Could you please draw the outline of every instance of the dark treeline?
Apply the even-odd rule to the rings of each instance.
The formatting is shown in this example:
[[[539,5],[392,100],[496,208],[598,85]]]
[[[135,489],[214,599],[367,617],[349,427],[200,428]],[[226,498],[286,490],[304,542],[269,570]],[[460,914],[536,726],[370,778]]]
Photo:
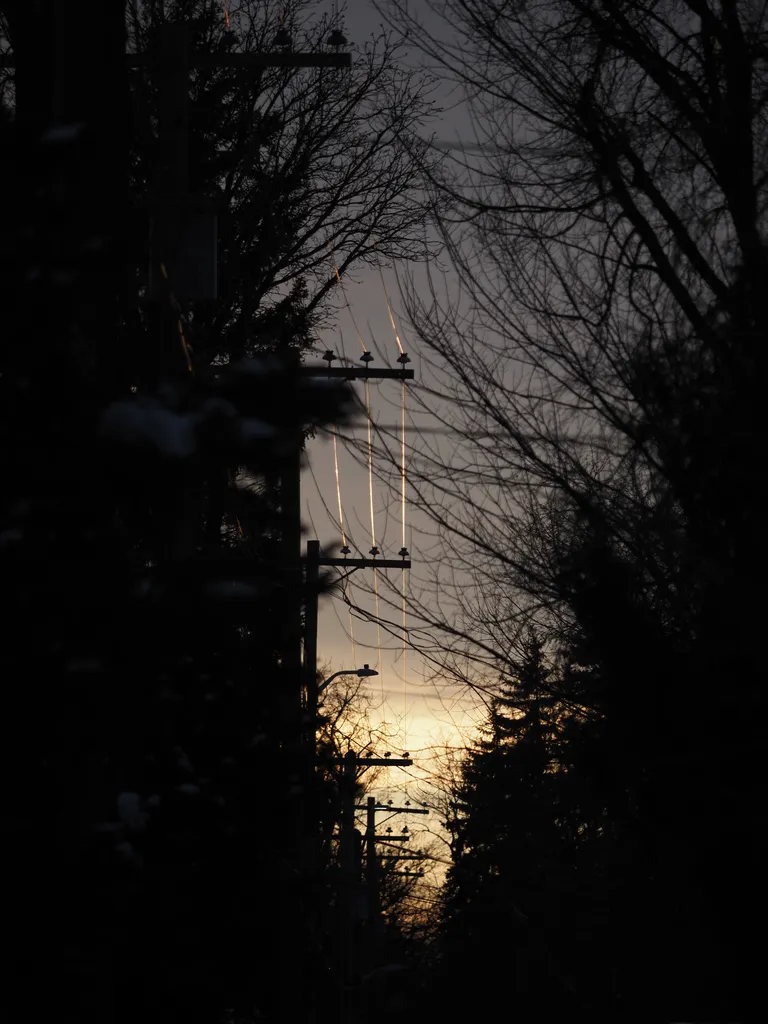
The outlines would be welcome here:
[[[426,179],[437,230],[462,287],[447,294],[404,289],[413,330],[449,386],[429,403],[457,440],[463,468],[413,458],[411,489],[471,578],[460,580],[452,621],[437,618],[452,594],[415,609],[444,636],[440,669],[464,679],[466,663],[493,693],[486,725],[448,796],[451,858],[436,937],[422,943],[420,975],[402,970],[415,951],[398,908],[400,875],[382,880],[392,926],[378,959],[361,963],[369,1020],[408,1010],[450,1021],[495,1010],[522,1020],[748,1021],[760,1013],[764,899],[766,695],[762,679],[763,477],[766,304],[767,13],[758,1],[660,0],[492,3],[488,0],[436,0],[426,6],[449,17],[457,46],[432,38],[399,0],[382,4],[449,76],[463,78],[476,116],[475,158],[430,163],[416,132],[425,107],[385,40],[363,51],[349,78],[302,69],[239,78],[232,68],[190,74],[188,187],[218,211],[219,298],[195,301],[156,281],[147,202],[162,188],[168,120],[153,76],[125,68],[125,50],[154,52],[166,21],[187,20],[194,51],[268,50],[279,28],[317,51],[334,25],[311,20],[309,4],[246,3],[229,38],[217,3],[3,1],[0,127],[6,203],[1,220],[4,324],[0,374],[0,566],[4,588],[2,790],[7,945],[4,996],[15,1014],[82,1022],[324,1021],[355,1017],[343,988],[335,910],[335,831],[340,812],[334,703],[326,706],[325,769],[307,773],[295,653],[296,552],[288,549],[287,462],[313,429],[347,416],[346,392],[314,387],[296,369],[329,321],[334,269],[417,255],[422,211],[413,189]]]
[[[0,661],[5,697],[2,719],[2,799],[6,950],[2,1000],[9,1014],[76,1022],[324,1020],[337,1015],[341,984],[334,952],[332,855],[313,856],[312,840],[339,820],[333,772],[307,774],[297,667],[298,636],[286,635],[287,605],[296,606],[298,550],[287,550],[286,468],[303,438],[320,425],[346,421],[348,393],[299,376],[297,367],[331,314],[324,302],[335,280],[328,249],[341,269],[380,257],[413,256],[415,156],[393,142],[410,136],[422,103],[393,64],[391,43],[383,38],[365,48],[347,76],[306,69],[264,70],[243,80],[233,68],[190,74],[188,188],[218,209],[219,298],[190,302],[165,266],[166,288],[152,286],[149,206],[168,155],[157,135],[174,130],[149,70],[127,71],[125,51],[155,53],[165,24],[186,20],[194,54],[269,49],[286,13],[299,49],[322,49],[331,24],[311,21],[311,5],[242,4],[227,37],[220,3],[5,1],[0,7],[3,50],[1,139],[5,205],[2,221],[3,340],[0,373],[0,567],[6,593]]]
[[[468,755],[449,816],[454,855],[446,892],[440,992],[449,1013],[468,1014],[501,988],[511,1017],[534,1021],[576,1013],[589,1020],[740,1021],[756,1018],[762,1001],[760,922],[764,919],[766,693],[763,676],[761,581],[765,578],[764,470],[768,257],[766,202],[768,27],[764,3],[663,0],[492,3],[488,0],[435,0],[428,15],[396,0],[379,5],[452,81],[463,83],[474,131],[433,176],[435,221],[461,289],[408,286],[405,297],[420,346],[431,358],[458,461],[440,468],[434,447],[410,478],[462,576],[453,595],[447,572],[436,582],[444,609],[454,597],[455,616],[441,623],[426,592],[421,617],[448,630],[442,670],[483,683],[496,692],[484,735]]]

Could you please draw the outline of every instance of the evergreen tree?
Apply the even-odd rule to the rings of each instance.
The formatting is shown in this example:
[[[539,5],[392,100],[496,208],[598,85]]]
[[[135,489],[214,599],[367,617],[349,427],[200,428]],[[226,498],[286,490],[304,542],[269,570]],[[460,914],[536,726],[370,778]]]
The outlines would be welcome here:
[[[216,1021],[230,1007],[244,1018],[281,1014],[280,944],[265,941],[297,885],[284,884],[298,858],[296,736],[288,736],[279,700],[299,683],[284,669],[277,646],[283,566],[266,542],[281,533],[280,509],[267,494],[241,499],[207,546],[201,545],[209,483],[243,465],[256,480],[278,477],[288,449],[315,425],[344,417],[343,394],[300,377],[290,360],[240,360],[214,374],[174,378],[162,365],[157,388],[130,392],[120,366],[125,342],[121,284],[125,276],[130,134],[116,112],[125,98],[122,74],[124,43],[122,10],[99,5],[100,22],[112,15],[104,51],[88,47],[87,23],[55,38],[63,5],[33,33],[34,10],[11,12],[17,79],[15,125],[17,205],[4,225],[4,250],[17,256],[3,283],[5,307],[20,314],[6,333],[2,356],[0,558],[8,597],[1,665],[8,689],[3,734],[3,798],[7,867],[21,896],[7,917],[13,940],[6,997],[44,1017],[81,1021]],[[251,560],[231,556],[237,521],[265,541]],[[103,91],[75,87],[66,68],[85,72],[105,73]],[[204,495],[193,537],[183,528],[190,496]],[[59,69],[65,90],[54,118],[52,68]],[[74,42],[75,48],[46,66],[46,54]]]
[[[569,795],[569,782],[557,747],[564,728],[564,711],[554,693],[540,638],[531,634],[524,643],[517,678],[504,682],[501,695],[492,700],[483,736],[467,754],[460,785],[453,798],[454,815],[448,823],[453,836],[453,865],[448,871],[444,945],[444,979],[450,1006],[457,998],[466,1012],[476,999],[476,988],[494,985],[502,972],[512,987],[516,1015],[524,1020],[555,1012],[574,1002],[560,957],[565,951],[556,925],[575,872],[573,844],[578,829]],[[470,988],[456,992],[466,978]]]

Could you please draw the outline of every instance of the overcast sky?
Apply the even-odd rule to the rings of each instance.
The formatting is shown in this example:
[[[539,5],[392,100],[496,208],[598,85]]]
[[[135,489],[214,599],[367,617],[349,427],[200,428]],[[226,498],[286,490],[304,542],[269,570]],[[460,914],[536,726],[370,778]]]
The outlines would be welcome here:
[[[349,611],[339,599],[325,597],[320,605],[319,662],[329,662],[332,671],[357,667],[365,662],[377,667],[382,675],[368,683],[371,692],[384,702],[377,714],[398,724],[398,737],[391,747],[416,751],[444,739],[457,742],[457,727],[468,723],[467,710],[474,702],[426,677],[422,662],[409,651],[407,658],[407,684],[403,677],[403,648],[383,631],[381,651],[375,625],[354,622],[355,656],[349,634]],[[385,287],[391,298],[398,332],[419,378],[419,349],[402,316],[396,273],[405,273],[405,266],[383,270],[384,286],[377,270],[358,270],[344,280],[350,307],[339,312],[338,329],[324,337],[324,344],[355,360],[363,353],[353,317],[368,347],[378,356],[372,366],[395,365],[398,349],[387,307]],[[333,446],[329,439],[321,437],[309,443],[308,466],[303,475],[303,496],[306,539],[316,537],[327,552],[336,554],[342,540],[327,511],[337,518],[337,496]],[[367,554],[370,544],[370,508],[369,479],[365,468],[340,444],[338,448],[339,475],[344,513],[353,542]],[[386,487],[374,479],[373,496],[377,545],[384,557],[395,557],[402,544],[399,504]],[[381,30],[381,19],[368,0],[350,0],[344,28],[352,46]],[[371,386],[372,419],[388,425],[398,422],[402,387],[396,382],[383,381]],[[461,121],[461,111],[453,111],[432,127],[441,137],[456,138]],[[407,545],[416,558],[422,521],[407,511]],[[373,613],[375,600],[359,586],[351,591],[351,598]],[[364,444],[366,428],[364,419],[355,434]],[[399,572],[391,571],[391,579],[399,587]],[[370,586],[371,571],[360,570]],[[407,729],[403,731],[403,716],[407,706]],[[364,399],[364,385],[360,382],[357,393]]]

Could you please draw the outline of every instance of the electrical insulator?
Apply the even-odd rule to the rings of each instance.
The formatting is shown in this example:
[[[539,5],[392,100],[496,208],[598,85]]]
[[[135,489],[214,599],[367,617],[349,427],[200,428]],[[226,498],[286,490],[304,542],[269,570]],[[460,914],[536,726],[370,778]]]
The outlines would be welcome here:
[[[290,32],[282,25],[277,31],[274,40],[274,46],[282,48],[290,48],[292,44],[292,38]]]
[[[371,362],[374,358],[370,351],[365,351],[359,360],[367,364]]]
[[[347,45],[348,41],[343,32],[337,28],[332,31],[329,36],[327,41],[329,46],[337,48]]]

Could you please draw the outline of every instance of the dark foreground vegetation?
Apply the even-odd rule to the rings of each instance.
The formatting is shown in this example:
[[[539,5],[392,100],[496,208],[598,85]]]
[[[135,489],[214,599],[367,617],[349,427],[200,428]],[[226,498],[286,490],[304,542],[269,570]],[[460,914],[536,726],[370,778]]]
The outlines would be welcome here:
[[[3,994],[14,1014],[77,1023],[390,1020],[397,1012],[448,1021],[501,1013],[518,1020],[752,1021],[762,1010],[767,711],[762,669],[768,250],[766,241],[768,12],[758,0],[439,1],[421,28],[398,0],[380,6],[449,75],[462,77],[478,116],[477,159],[433,161],[417,134],[425,103],[383,41],[355,63],[350,77],[284,68],[241,79],[230,66],[190,76],[187,162],[179,167],[175,116],[159,78],[125,66],[125,50],[154,52],[166,22],[189,21],[194,51],[267,50],[286,25],[319,51],[336,23],[301,26],[306,4],[245,3],[237,39],[227,38],[218,3],[3,1],[0,137],[4,187],[0,400],[2,640],[2,799],[6,944]],[[426,399],[468,457],[461,469],[413,460],[412,490],[474,577],[439,605],[413,602],[441,640],[440,670],[490,693],[486,728],[442,796],[452,864],[431,918],[406,912],[392,876],[387,928],[360,921],[352,991],[338,927],[339,748],[326,721],[325,763],[309,772],[295,629],[300,580],[286,482],[306,436],[350,414],[345,390],[314,386],[298,369],[326,325],[337,266],[419,256],[423,198],[463,292],[454,306],[427,289],[403,288],[415,340],[443,374]],[[216,293],[155,258],[166,241],[176,173],[204,211],[218,209]],[[461,41],[445,48],[435,18],[443,12]]]

